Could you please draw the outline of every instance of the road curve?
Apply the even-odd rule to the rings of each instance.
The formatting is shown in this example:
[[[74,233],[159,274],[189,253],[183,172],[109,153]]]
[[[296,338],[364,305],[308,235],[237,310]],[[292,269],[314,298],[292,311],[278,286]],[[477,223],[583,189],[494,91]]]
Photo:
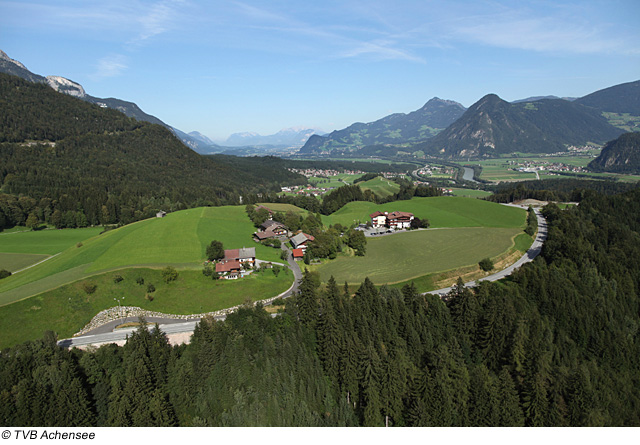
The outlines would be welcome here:
[[[496,273],[483,278],[465,283],[465,287],[475,287],[479,281],[497,281],[506,277],[524,264],[533,261],[534,258],[540,254],[543,245],[547,237],[547,224],[546,220],[542,215],[539,209],[534,209],[537,218],[538,226],[538,232],[535,240],[525,254],[512,265]],[[453,289],[451,287],[423,293],[426,294],[435,294],[443,296],[449,293]],[[507,204],[504,205],[522,208],[522,206]]]

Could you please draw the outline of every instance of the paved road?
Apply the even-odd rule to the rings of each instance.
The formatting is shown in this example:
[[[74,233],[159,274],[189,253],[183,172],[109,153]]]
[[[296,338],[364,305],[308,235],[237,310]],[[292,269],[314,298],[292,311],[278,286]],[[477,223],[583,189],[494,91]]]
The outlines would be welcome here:
[[[543,244],[547,237],[547,223],[545,218],[541,215],[540,210],[534,208],[538,223],[538,233],[532,245],[524,255],[512,265],[496,273],[481,279],[477,281],[498,281],[508,276],[525,263],[533,261],[534,258],[540,254]],[[444,296],[452,290],[452,286],[434,291],[426,292],[429,293]],[[476,281],[471,281],[464,284],[467,287],[473,287],[477,285]],[[522,206],[504,204],[507,205],[522,208]]]

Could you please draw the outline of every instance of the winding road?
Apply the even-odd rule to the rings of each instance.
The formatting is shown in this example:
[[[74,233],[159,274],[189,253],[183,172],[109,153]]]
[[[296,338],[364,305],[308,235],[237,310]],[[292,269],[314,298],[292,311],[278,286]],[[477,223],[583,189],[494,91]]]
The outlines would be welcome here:
[[[116,326],[122,324],[124,320],[116,320],[97,328],[85,335],[57,341],[60,347],[74,347],[90,345],[95,345],[123,341],[136,328],[120,329],[115,331]],[[538,209],[535,209],[538,225],[538,233],[532,245],[524,255],[512,265],[496,273],[478,280],[465,283],[465,287],[475,287],[479,281],[496,281],[506,277],[524,264],[531,261],[540,254],[543,244],[547,237],[547,222]],[[200,319],[196,319],[187,321],[168,318],[150,318],[146,321],[157,323],[159,328],[168,335],[192,332]],[[294,274],[294,282],[291,287],[279,296],[287,298],[297,291],[302,275],[299,265],[292,257],[290,250],[283,241],[281,249],[289,252],[288,263]],[[451,287],[424,293],[436,294],[442,296],[452,291]],[[224,320],[226,316],[218,316],[216,320]],[[504,204],[513,207],[523,208],[523,206]]]

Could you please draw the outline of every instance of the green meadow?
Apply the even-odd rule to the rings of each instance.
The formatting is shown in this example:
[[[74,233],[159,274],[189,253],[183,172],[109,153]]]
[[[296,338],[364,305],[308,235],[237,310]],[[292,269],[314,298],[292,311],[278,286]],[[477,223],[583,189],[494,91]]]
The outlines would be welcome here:
[[[198,270],[181,270],[177,280],[168,284],[163,281],[160,269],[130,268],[97,275],[45,292],[33,297],[0,307],[0,349],[25,341],[41,338],[45,330],[53,330],[61,338],[67,338],[82,329],[99,311],[119,305],[140,307],[146,310],[172,314],[190,314],[214,311],[241,304],[248,299],[254,301],[277,295],[290,287],[293,277],[290,271],[284,270],[276,277],[270,269],[238,280],[214,280],[205,276]],[[82,289],[85,283],[96,284],[96,291],[90,295]],[[148,284],[153,284],[156,289],[152,294],[153,300],[146,298]],[[113,278],[117,273],[124,279],[116,283]],[[141,285],[135,281],[141,277],[145,283]],[[123,309],[122,316],[127,315]]]
[[[400,190],[400,186],[396,183],[383,177],[379,176],[367,181],[357,183],[362,190],[370,190],[380,197],[385,198],[392,195],[396,193]]]
[[[368,239],[366,256],[360,257],[341,256],[313,268],[319,272],[323,281],[327,281],[331,275],[340,283],[356,284],[368,277],[377,285],[390,284],[418,278],[423,276],[476,264],[484,258],[497,256],[507,251],[514,246],[513,238],[522,232],[522,228],[500,228],[475,227],[471,228],[433,229],[408,232]]]
[[[295,214],[305,217],[309,212],[306,210],[291,204],[281,203],[259,203],[255,205],[256,207],[260,205],[264,206],[275,212],[281,212],[283,213],[292,212]]]
[[[255,229],[247,216],[243,206],[226,206],[198,208],[171,213],[164,218],[153,218],[121,227],[83,241],[79,248],[75,244],[54,257],[34,267],[13,275],[0,281],[0,306],[4,305],[103,271],[142,266],[161,267],[169,265],[185,269],[200,268],[208,244],[214,239],[222,241],[226,249],[256,246],[256,254],[259,259],[280,262],[280,250],[260,245],[251,240]],[[20,233],[6,236],[20,237],[29,233]]]
[[[321,274],[322,281],[334,276],[339,283],[358,284],[368,277],[377,285],[398,283],[414,280],[419,283],[422,291],[431,290],[430,275],[477,265],[481,259],[498,257],[513,249],[521,250],[531,238],[522,233],[526,218],[525,210],[473,198],[449,197],[428,198],[417,198],[407,201],[398,201],[381,205],[365,202],[352,202],[324,220],[325,224],[336,224],[351,225],[354,221],[366,222],[369,214],[377,210],[390,212],[396,210],[411,212],[418,217],[429,219],[432,228],[426,230],[412,231],[385,236],[368,238],[367,252],[364,257],[341,255],[334,259],[312,267]]]
[[[377,210],[390,212],[397,211],[410,212],[422,219],[429,219],[432,228],[455,227],[502,227],[506,228],[519,227],[524,224],[525,216],[524,210],[472,198],[454,197],[429,197],[427,198],[414,198],[410,200],[392,202],[379,205],[374,203],[357,201],[349,203],[339,210],[331,215],[323,217],[323,222],[326,226],[338,223],[349,226],[356,222],[364,223],[370,220],[369,215]]]

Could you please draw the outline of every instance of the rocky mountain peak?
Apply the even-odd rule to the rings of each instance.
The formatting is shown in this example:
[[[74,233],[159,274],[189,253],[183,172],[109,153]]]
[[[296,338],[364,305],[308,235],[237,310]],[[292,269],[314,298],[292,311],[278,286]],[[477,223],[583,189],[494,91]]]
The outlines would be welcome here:
[[[46,78],[48,85],[56,91],[70,95],[75,97],[82,98],[86,96],[84,88],[78,83],[70,80],[63,77],[57,76],[47,76]]]

